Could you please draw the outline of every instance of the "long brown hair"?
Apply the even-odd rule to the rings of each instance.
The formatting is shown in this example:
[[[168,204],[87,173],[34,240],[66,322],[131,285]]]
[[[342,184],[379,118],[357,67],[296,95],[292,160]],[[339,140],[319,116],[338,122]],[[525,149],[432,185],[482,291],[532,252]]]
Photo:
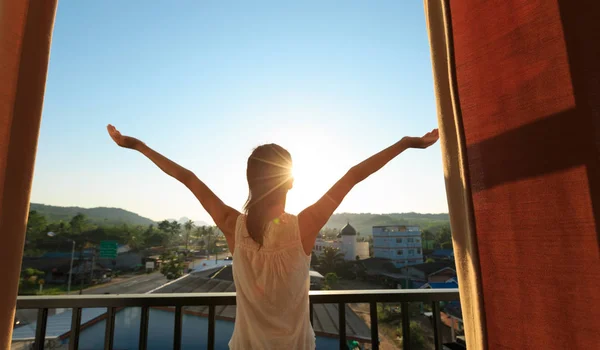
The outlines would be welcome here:
[[[249,196],[244,207],[247,216],[246,221],[247,230],[251,238],[262,247],[263,241],[263,234],[271,218],[267,217],[268,209],[284,200],[288,190],[291,188],[292,177],[291,173],[292,161],[290,153],[281,146],[274,144],[268,144],[257,147],[248,158],[247,169],[247,178],[249,189]]]

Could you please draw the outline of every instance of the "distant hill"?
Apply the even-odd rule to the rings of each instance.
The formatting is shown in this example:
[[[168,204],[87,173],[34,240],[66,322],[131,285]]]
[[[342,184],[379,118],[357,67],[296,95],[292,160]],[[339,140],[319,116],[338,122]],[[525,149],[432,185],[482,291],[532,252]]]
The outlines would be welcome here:
[[[393,225],[414,225],[419,226],[422,230],[427,229],[436,232],[442,227],[449,225],[449,216],[447,213],[437,214],[421,214],[420,213],[409,213],[374,214],[368,213],[337,213],[333,215],[325,226],[332,229],[340,229],[349,222],[362,235],[372,235],[372,226]]]
[[[428,229],[436,233],[441,227],[449,225],[449,215],[445,213],[439,214],[401,213],[382,214],[360,213],[338,213],[333,215],[325,226],[332,229],[341,229],[348,221],[362,235],[371,235],[372,231],[372,226],[385,225],[416,225],[423,229]],[[118,208],[96,207],[98,208],[63,207],[32,203],[29,210],[34,210],[46,217],[49,222],[68,221],[74,216],[80,213],[84,214],[90,221],[96,224],[113,225],[127,224],[130,225],[145,225],[156,224],[156,222],[132,212]],[[204,221],[194,221],[196,226],[209,225]],[[186,216],[176,220],[182,224],[189,220]]]
[[[49,222],[65,221],[69,221],[71,218],[79,213],[83,214],[92,222],[99,225],[117,225],[121,224],[136,225],[145,225],[156,224],[153,220],[141,216],[135,213],[118,208],[99,207],[95,208],[65,207],[53,206],[41,204],[31,203],[30,210],[34,210],[46,217]]]

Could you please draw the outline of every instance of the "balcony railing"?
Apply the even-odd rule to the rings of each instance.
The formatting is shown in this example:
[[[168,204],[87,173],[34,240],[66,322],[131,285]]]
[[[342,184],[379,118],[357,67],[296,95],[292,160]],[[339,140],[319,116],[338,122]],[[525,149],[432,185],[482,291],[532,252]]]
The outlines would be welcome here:
[[[215,306],[236,305],[235,293],[183,293],[179,294],[108,295],[48,296],[20,296],[17,301],[17,309],[38,309],[34,349],[44,349],[48,313],[48,309],[59,308],[73,308],[69,340],[69,349],[78,349],[82,308],[107,308],[104,340],[104,348],[108,350],[113,348],[115,318],[116,310],[129,307],[141,307],[141,316],[139,334],[139,349],[147,350],[149,311],[151,307],[175,307],[173,350],[181,350],[182,322],[182,308],[190,306],[208,306],[208,349],[213,350],[215,343]],[[439,301],[459,301],[459,293],[457,289],[430,289],[426,290],[363,290],[341,291],[310,291],[310,311],[311,323],[313,318],[313,304],[338,304],[339,336],[340,349],[347,349],[346,340],[346,320],[345,305],[351,303],[370,303],[371,343],[373,349],[379,349],[379,338],[377,310],[377,303],[401,303],[403,349],[410,349],[410,324],[408,308],[410,302],[430,302],[432,307],[435,349],[442,349],[442,339]]]

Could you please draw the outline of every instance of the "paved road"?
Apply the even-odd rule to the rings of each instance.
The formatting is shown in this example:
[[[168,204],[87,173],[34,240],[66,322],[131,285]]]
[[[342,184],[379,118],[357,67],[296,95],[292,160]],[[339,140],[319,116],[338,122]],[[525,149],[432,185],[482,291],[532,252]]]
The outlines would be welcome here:
[[[168,282],[169,282],[160,272],[153,272],[155,273],[141,275],[129,278],[122,281],[111,283],[105,286],[101,286],[82,291],[84,295],[97,294],[104,294],[108,293],[113,294],[142,294],[154,289]]]

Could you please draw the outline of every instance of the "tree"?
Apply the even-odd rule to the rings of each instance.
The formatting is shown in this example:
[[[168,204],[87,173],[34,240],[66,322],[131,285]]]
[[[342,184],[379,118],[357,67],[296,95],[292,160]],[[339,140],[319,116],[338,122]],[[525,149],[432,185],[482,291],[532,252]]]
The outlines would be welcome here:
[[[427,263],[433,263],[436,261],[434,259],[430,258],[429,258],[424,262]]]
[[[79,213],[73,217],[70,222],[71,232],[71,234],[79,235],[83,232],[89,227],[89,223],[85,215],[80,213]]]
[[[158,223],[158,229],[163,232],[166,233],[170,233],[171,226],[169,221],[168,220],[164,220]]]
[[[181,224],[174,220],[170,222],[168,220],[164,220],[158,223],[158,229],[169,237],[170,240],[172,244],[177,237],[177,236],[180,232],[181,228]]]
[[[53,232],[59,235],[64,235],[62,236],[69,234],[70,230],[70,228],[69,224],[62,221],[59,222],[51,223],[50,223],[47,228],[48,233],[49,232]]]
[[[201,245],[201,247],[203,247],[205,243],[205,242],[200,239],[203,237],[204,231],[202,227],[196,227],[192,234],[192,237],[195,242],[196,245]]]
[[[184,257],[174,252],[170,251],[160,256],[162,261],[160,272],[169,280],[176,279],[182,276],[184,271],[185,266],[184,261]]]
[[[425,340],[424,333],[419,323],[415,321],[410,322],[409,330],[410,334],[409,337],[410,349],[425,349]],[[397,330],[398,335],[402,337],[403,336],[401,326]]]
[[[324,276],[325,280],[325,282],[329,284],[329,285],[333,285],[337,283],[339,280],[339,276],[338,278],[337,274],[331,272],[329,273],[328,273]]]
[[[329,273],[327,273],[324,277],[324,282],[323,287],[322,289],[326,290],[330,290],[339,281],[339,277],[335,273],[331,272]]]
[[[43,278],[45,274],[44,272],[36,269],[30,268],[28,268],[22,271],[22,277],[19,284],[29,287],[36,286],[39,280]]]
[[[336,266],[344,262],[344,255],[337,248],[329,247],[325,247],[322,254],[319,258],[319,264],[321,269],[326,272],[331,272],[335,270]]]
[[[181,229],[181,224],[174,220],[170,223],[170,232],[172,236],[174,236],[179,233],[180,233]]]
[[[185,245],[186,251],[188,248],[190,234],[193,229],[195,226],[192,220],[188,220],[184,225],[185,230],[186,232]]]
[[[434,235],[431,231],[427,230],[423,230],[421,234],[421,238],[423,243],[423,249],[431,249],[433,244],[434,239]]]
[[[310,264],[311,267],[319,264],[319,261],[318,256],[315,251],[316,250],[313,250],[311,255],[311,259]]]
[[[137,226],[130,229],[129,229],[127,237],[127,243],[131,249],[136,251],[145,248],[145,241],[144,232],[142,227]]]
[[[154,225],[150,224],[143,234],[143,244],[145,248],[153,247],[158,246],[166,246],[168,243],[168,237],[166,233],[159,229],[154,229]]]
[[[217,238],[215,233],[214,227],[210,226],[202,226],[204,230],[205,234],[207,238],[207,249],[209,254],[214,253],[216,249],[216,242]],[[214,235],[214,240],[213,238]]]
[[[451,232],[449,226],[443,226],[440,230],[440,231],[437,237],[436,242],[440,247],[446,243],[450,242],[450,246],[451,248],[452,239]]]
[[[45,236],[47,232],[46,232],[48,224],[45,217],[40,214],[36,211],[30,211],[28,216],[27,227],[27,240],[34,240],[39,239]]]

